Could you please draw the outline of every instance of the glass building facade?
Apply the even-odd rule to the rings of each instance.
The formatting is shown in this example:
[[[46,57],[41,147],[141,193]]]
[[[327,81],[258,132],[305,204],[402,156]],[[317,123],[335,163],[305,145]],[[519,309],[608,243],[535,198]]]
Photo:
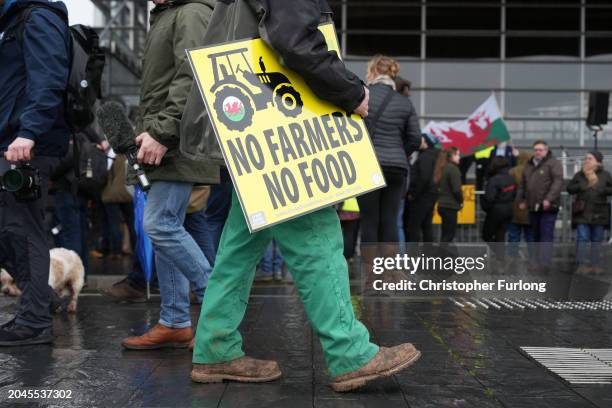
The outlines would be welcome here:
[[[329,2],[332,8],[344,58],[354,72],[364,77],[368,58],[378,53],[397,57],[401,66],[401,76],[413,82],[412,98],[424,124],[430,120],[442,121],[463,119],[491,94],[495,93],[516,145],[526,145],[537,139],[546,139],[554,149],[564,145],[569,151],[592,146],[592,132],[585,126],[589,91],[612,91],[612,0],[454,0],[335,0]],[[600,146],[612,149],[612,126],[608,126],[600,140]]]

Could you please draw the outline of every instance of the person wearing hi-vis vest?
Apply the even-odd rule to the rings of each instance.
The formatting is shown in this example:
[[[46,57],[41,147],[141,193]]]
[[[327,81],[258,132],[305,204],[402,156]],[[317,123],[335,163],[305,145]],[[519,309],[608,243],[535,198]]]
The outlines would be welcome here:
[[[331,387],[339,392],[357,388],[374,379],[391,375],[412,365],[421,354],[409,343],[390,348],[380,347],[371,342],[367,328],[356,319],[351,301],[347,264],[343,254],[342,232],[336,211],[330,206],[250,234],[235,191],[232,205],[225,225],[215,263],[201,310],[196,336],[191,377],[194,382],[211,383],[227,380],[247,382],[264,382],[281,377],[280,366],[274,361],[266,361],[245,356],[238,328],[245,314],[256,267],[270,241],[274,239],[279,245],[311,324],[321,342],[327,366],[332,378]],[[338,106],[346,112],[354,112],[364,117],[368,115],[368,91],[357,76],[348,70],[335,52],[328,51],[324,37],[317,28],[320,22],[330,21],[331,10],[324,0],[287,1],[283,0],[236,1],[231,3],[218,2],[210,23],[207,39],[217,30],[240,32],[238,39],[249,38],[254,33],[243,33],[241,22],[225,18],[233,7],[253,7],[261,38],[278,53],[285,66],[302,76],[317,96]],[[235,27],[228,26],[227,21],[234,21]]]

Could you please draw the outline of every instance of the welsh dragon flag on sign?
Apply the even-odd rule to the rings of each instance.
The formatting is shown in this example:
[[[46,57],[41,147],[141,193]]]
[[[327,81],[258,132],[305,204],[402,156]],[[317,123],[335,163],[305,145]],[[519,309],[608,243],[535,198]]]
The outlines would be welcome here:
[[[510,136],[506,126],[501,116],[500,110],[494,94],[493,94],[465,120],[453,122],[429,122],[423,131],[436,137],[439,141],[442,147],[459,147],[462,156],[471,155],[489,146],[494,145],[509,140]]]

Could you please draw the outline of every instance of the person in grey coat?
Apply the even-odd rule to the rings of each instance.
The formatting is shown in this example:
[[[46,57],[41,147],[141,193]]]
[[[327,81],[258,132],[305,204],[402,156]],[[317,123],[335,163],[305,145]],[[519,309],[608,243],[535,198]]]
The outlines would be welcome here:
[[[366,121],[376,154],[383,171],[387,186],[358,198],[361,215],[361,242],[399,242],[399,232],[397,221],[402,199],[406,193],[409,170],[408,156],[420,147],[421,137],[417,114],[410,98],[396,92],[394,79],[399,73],[399,64],[391,58],[383,56],[375,56],[368,65],[367,81],[370,89],[370,99],[369,116]]]

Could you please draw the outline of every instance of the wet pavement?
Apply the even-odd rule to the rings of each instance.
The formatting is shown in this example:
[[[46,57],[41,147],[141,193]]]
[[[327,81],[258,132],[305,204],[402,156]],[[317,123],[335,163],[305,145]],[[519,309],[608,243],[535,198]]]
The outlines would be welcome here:
[[[60,314],[55,317],[54,330],[57,337],[54,345],[16,348],[0,348],[0,406],[159,407],[464,407],[560,408],[569,407],[612,407],[612,385],[572,385],[548,371],[521,351],[520,347],[551,347],[612,348],[612,312],[577,310],[498,310],[458,306],[448,299],[413,301],[403,299],[354,297],[354,309],[370,330],[374,341],[382,345],[392,345],[407,341],[413,342],[423,353],[421,360],[408,371],[372,383],[357,392],[338,394],[330,389],[320,346],[309,326],[302,307],[290,286],[255,288],[241,331],[244,335],[246,352],[256,357],[277,359],[283,371],[282,379],[268,384],[247,384],[229,383],[206,385],[192,383],[189,378],[191,354],[186,350],[142,351],[123,351],[119,342],[127,335],[140,334],[157,321],[159,309],[158,298],[143,304],[116,303],[95,294],[82,295],[77,315]],[[28,388],[70,390],[73,398],[23,402],[8,399],[10,390]],[[14,299],[0,296],[0,322],[8,321],[14,308]],[[192,307],[193,319],[197,319],[199,307]]]

